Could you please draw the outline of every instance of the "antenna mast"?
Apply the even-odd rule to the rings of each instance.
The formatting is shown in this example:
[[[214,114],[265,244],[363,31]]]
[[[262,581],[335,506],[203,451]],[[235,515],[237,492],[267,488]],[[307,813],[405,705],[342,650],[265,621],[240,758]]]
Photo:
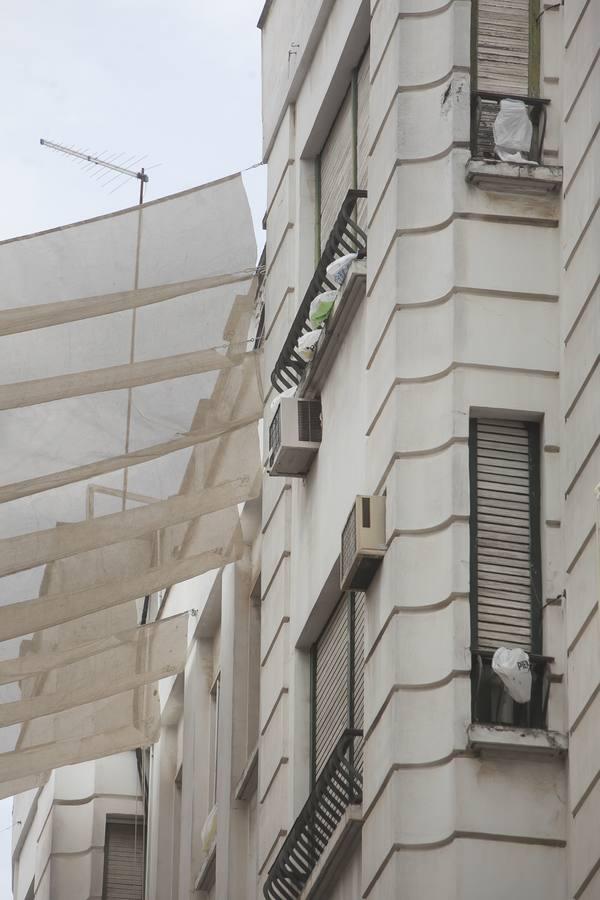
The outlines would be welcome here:
[[[143,203],[144,184],[148,183],[149,177],[145,172],[143,167],[138,171],[133,170],[122,167],[98,157],[95,157],[59,144],[40,138],[41,145],[79,159],[93,165],[97,165],[114,171],[120,175],[128,176],[139,179],[140,183],[140,187],[139,204]]]

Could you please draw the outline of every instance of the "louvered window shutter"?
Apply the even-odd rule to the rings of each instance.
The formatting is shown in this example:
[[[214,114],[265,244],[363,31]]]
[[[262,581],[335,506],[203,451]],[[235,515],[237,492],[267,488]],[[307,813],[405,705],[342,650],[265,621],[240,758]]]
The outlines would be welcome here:
[[[471,563],[474,645],[478,649],[495,649],[500,646],[519,647],[534,653],[541,651],[539,616],[541,601],[540,541],[539,530],[539,426],[535,423],[506,420],[477,419],[471,422],[470,444],[471,464]]]
[[[142,900],[143,894],[144,860],[143,835],[143,825],[140,819],[136,825],[135,821],[112,820],[108,819],[106,825],[104,871],[103,900]]]
[[[356,593],[343,596],[313,648],[313,776],[316,780],[344,731],[349,728],[362,729],[364,714],[364,635],[365,607],[364,594]],[[355,765],[360,768],[362,760],[362,740],[354,742]]]
[[[369,93],[370,89],[369,78],[369,49],[368,47],[358,69],[357,82],[357,188],[366,190],[368,185],[368,161]],[[359,200],[358,205],[358,213],[357,222],[362,229],[366,231],[367,219],[367,200]]]
[[[320,161],[320,222],[321,250],[325,246],[339,213],[344,199],[349,189],[353,188],[353,138],[352,115],[352,92],[349,88],[335,121],[321,152]]]
[[[528,96],[530,77],[530,0],[477,0],[477,90],[524,96]]]

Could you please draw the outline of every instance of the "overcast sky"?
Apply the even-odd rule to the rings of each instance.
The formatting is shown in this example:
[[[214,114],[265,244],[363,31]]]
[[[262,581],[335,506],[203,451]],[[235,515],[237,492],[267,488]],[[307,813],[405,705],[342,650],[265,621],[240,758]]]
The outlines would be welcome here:
[[[260,90],[260,35],[255,26],[264,0],[109,0],[97,5],[75,0],[2,0],[0,39],[1,130],[0,147],[0,240],[41,230],[128,207],[138,201],[138,181],[130,180],[112,194],[117,182],[104,186],[75,162],[39,146],[41,137],[95,154],[120,154],[117,164],[143,156],[150,178],[145,199],[153,199],[227,175],[261,161]],[[0,899],[11,900],[10,857],[11,829],[0,831]],[[264,210],[265,172],[261,168],[245,176],[257,229]],[[0,801],[0,830],[10,825],[10,801]]]

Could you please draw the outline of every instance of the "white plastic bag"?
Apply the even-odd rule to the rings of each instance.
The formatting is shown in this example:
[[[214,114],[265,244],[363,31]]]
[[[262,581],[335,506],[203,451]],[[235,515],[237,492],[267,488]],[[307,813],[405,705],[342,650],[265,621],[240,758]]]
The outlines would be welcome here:
[[[531,696],[532,680],[529,656],[525,651],[519,648],[512,648],[500,647],[495,651],[492,661],[492,668],[504,684],[511,698],[519,703],[526,703],[530,701]]]
[[[500,109],[493,124],[493,130],[496,153],[501,160],[505,161],[525,163],[530,162],[521,154],[530,152],[533,129],[524,101],[505,99],[500,101]]]
[[[326,271],[327,279],[340,287],[345,280],[352,262],[357,258],[357,253],[349,253],[335,260],[327,266]]]
[[[330,290],[317,295],[311,303],[309,311],[309,319],[314,328],[320,327],[327,319],[330,314],[337,296],[337,290]]]
[[[316,329],[301,336],[295,348],[295,352],[306,362],[309,362],[313,359],[317,343],[322,333],[322,329]]]

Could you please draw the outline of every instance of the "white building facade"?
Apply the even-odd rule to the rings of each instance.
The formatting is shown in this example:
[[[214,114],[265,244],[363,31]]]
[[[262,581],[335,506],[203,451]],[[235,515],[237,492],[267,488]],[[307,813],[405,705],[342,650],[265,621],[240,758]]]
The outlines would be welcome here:
[[[472,0],[308,0],[300,4],[269,0],[262,13],[264,154],[268,167],[264,298],[265,472],[262,499],[247,504],[241,516],[247,555],[224,569],[172,587],[155,614],[165,616],[192,608],[196,620],[184,675],[161,684],[162,735],[150,753],[143,843],[147,900],[274,898],[501,900],[596,900],[600,895],[600,568],[596,487],[600,480],[600,221],[600,3]],[[23,821],[14,850],[15,900],[110,898],[103,847],[111,820],[137,823],[144,794],[133,754],[57,772],[40,794],[16,801],[15,817]],[[348,251],[356,252],[310,363],[296,352],[314,298],[330,288],[323,267]],[[524,158],[503,162],[494,155],[492,124],[504,98],[524,98],[532,130]],[[498,646],[521,647],[531,657],[531,702],[515,704],[490,667]],[[350,573],[341,540],[352,510],[375,560]],[[275,432],[294,401],[271,405],[280,390],[292,387],[312,424],[310,433]],[[41,842],[52,840],[55,872],[71,872],[69,888],[37,889]],[[85,807],[90,884],[75,882],[82,858],[74,819]],[[291,436],[305,441],[284,459]],[[60,845],[59,816],[71,830]]]

